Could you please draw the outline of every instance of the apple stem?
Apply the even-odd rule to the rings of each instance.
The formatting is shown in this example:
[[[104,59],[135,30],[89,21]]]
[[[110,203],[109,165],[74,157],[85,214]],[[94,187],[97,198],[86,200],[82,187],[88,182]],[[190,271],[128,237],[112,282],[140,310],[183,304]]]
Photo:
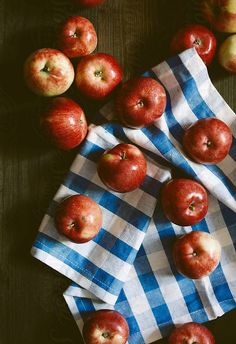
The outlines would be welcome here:
[[[75,222],[73,222],[69,225],[70,229],[76,229],[74,230],[79,229],[78,224]]]
[[[141,107],[145,106],[144,105],[144,101],[140,99],[137,104]]]
[[[43,69],[40,70],[47,73],[51,70],[50,69],[45,63],[45,67],[44,65]]]
[[[196,210],[195,209],[195,204],[193,202],[191,205],[190,203],[189,209],[192,211]]]
[[[102,332],[102,336],[105,338],[109,338],[110,336],[108,332],[104,332],[103,334]]]
[[[70,36],[73,38],[77,38],[78,36],[77,32],[75,32]]]
[[[211,147],[212,146],[212,142],[209,140],[208,139],[206,143],[207,147]]]
[[[188,344],[189,343],[188,339],[184,338],[182,342],[182,344]],[[200,344],[198,342],[194,342],[191,344]]]
[[[201,40],[198,38],[194,40],[196,41],[193,42],[193,44],[199,46],[201,44]]]
[[[97,71],[94,72],[95,77],[102,77],[102,73],[103,75],[102,71],[97,70]]]
[[[126,160],[126,154],[123,150],[123,152],[121,152],[121,160]]]

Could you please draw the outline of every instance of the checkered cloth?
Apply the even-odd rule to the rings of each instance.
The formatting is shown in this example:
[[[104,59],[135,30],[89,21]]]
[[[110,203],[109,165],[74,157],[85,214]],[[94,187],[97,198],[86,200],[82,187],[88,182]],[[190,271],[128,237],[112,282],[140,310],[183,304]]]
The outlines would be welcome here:
[[[159,80],[166,89],[168,101],[164,116],[153,125],[147,128],[139,130],[126,129],[111,121],[103,125],[90,127],[90,131],[75,160],[64,182],[59,189],[42,222],[39,233],[32,249],[32,255],[71,279],[73,283],[63,295],[80,329],[83,327],[83,320],[86,312],[105,308],[114,309],[122,313],[128,322],[130,330],[129,344],[150,343],[168,334],[174,325],[191,321],[204,322],[222,315],[236,306],[236,256],[235,252],[236,240],[236,184],[236,142],[234,137],[230,152],[224,161],[214,166],[199,165],[187,159],[182,149],[181,142],[184,130],[198,119],[215,116],[228,124],[236,138],[236,120],[235,115],[211,83],[205,66],[193,48],[160,64],[144,74]],[[159,201],[159,191],[162,183],[171,178],[174,168],[199,181],[209,190],[209,210],[205,219],[191,227],[180,227],[169,222],[162,212]],[[133,143],[143,150],[148,164],[147,175],[144,182],[139,189],[122,195],[108,190],[100,180],[96,171],[96,164],[103,151],[121,142]],[[179,235],[192,230],[202,230],[210,233],[220,241],[222,248],[222,257],[219,266],[209,277],[195,281],[185,278],[176,271],[171,252],[174,239]],[[85,244],[75,244],[58,234],[54,226],[53,217],[55,206],[64,198],[78,192],[92,197],[101,206],[104,217],[103,227],[95,239]],[[110,120],[113,116],[113,106],[111,102],[101,110],[100,115]]]

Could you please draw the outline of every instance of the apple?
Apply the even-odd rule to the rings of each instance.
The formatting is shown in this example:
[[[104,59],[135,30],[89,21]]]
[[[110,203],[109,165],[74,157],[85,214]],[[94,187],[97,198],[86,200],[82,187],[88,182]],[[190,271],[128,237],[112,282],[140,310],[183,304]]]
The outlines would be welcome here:
[[[72,241],[76,243],[84,243],[89,241],[95,237],[98,233],[102,225],[102,212],[100,207],[94,200],[87,196],[83,195],[74,195],[65,199],[57,206],[54,219],[56,228],[60,233],[64,235]]]
[[[206,191],[204,187],[196,181],[189,179],[179,178],[181,179],[173,179],[168,182],[163,187],[161,193],[161,202],[164,213],[169,220],[175,224],[182,226],[189,226],[197,223],[201,221],[206,215],[208,208],[208,196]]]
[[[124,124],[125,125],[132,128],[140,128],[145,127],[152,124],[156,120],[161,117],[164,112],[166,105],[166,93],[164,87],[158,82],[152,78],[148,77],[137,77],[137,78],[127,81],[119,91],[116,98],[115,105],[116,111],[119,117]]]
[[[103,309],[105,310],[94,311],[88,318],[85,322],[83,329],[83,334],[84,340],[86,344],[126,344],[129,336],[129,327],[125,318],[118,312],[113,310]]]
[[[99,161],[97,166],[98,174],[103,183],[109,188],[114,191],[122,193],[132,191],[139,187],[143,181],[146,175],[147,164],[145,158],[143,154],[139,149],[139,148],[131,144],[126,144],[122,143],[117,145],[110,150],[104,152]]]
[[[189,278],[194,279],[199,279],[209,275],[215,270],[219,263],[221,255],[221,247],[219,243],[213,236],[208,233],[201,231],[192,231],[177,239],[174,245],[173,252],[173,256],[176,268],[181,274]]]
[[[236,32],[236,4],[235,0],[201,0],[200,4],[201,10],[205,19],[213,26],[213,28],[219,31],[223,32],[232,33]]]
[[[45,136],[56,146],[61,149],[65,150],[69,150],[79,145],[84,139],[87,133],[87,123],[85,115],[83,110],[77,103],[72,100],[68,98],[62,97],[57,97],[52,100],[48,109],[41,117],[41,128]]]
[[[27,59],[24,66],[24,76],[27,84],[30,89],[35,93],[42,96],[55,96],[60,95],[67,91],[73,82],[74,78],[74,69],[72,64],[68,58],[61,51],[49,48],[44,48],[36,51],[31,54]]]
[[[66,55],[71,58],[79,57],[91,54],[96,48],[97,44],[97,35],[94,27],[92,23],[88,19],[81,16],[71,16],[62,24],[59,33],[59,40],[58,38],[59,49]]]
[[[177,54],[187,49],[191,48],[195,48],[197,52],[207,66],[210,64],[214,56],[216,49],[216,39],[213,33],[207,28],[201,25],[196,24],[192,24],[184,27],[177,32],[174,36],[171,42],[171,50],[173,54]]]
[[[215,340],[213,335],[206,326],[194,322],[190,322],[184,324],[179,327],[176,328],[171,334],[168,341],[169,344],[201,344],[215,344]]]
[[[74,0],[74,2],[78,4],[82,7],[94,7],[101,4],[105,2],[105,0]]]
[[[230,149],[232,142],[232,135],[229,127],[222,121],[216,118],[207,118],[199,120],[187,129],[184,135],[183,141],[183,145],[186,152],[193,160],[199,163],[206,164],[214,164],[218,163],[224,159],[228,153]]]
[[[219,51],[218,55],[221,66],[229,72],[234,73],[236,73],[236,34],[234,34],[225,39],[221,45]]]
[[[81,94],[88,98],[95,100],[102,100],[106,98],[118,85],[122,81],[123,73],[121,68],[113,56],[103,53],[98,53],[96,54],[89,55],[81,59],[77,67],[75,82],[77,87]]]

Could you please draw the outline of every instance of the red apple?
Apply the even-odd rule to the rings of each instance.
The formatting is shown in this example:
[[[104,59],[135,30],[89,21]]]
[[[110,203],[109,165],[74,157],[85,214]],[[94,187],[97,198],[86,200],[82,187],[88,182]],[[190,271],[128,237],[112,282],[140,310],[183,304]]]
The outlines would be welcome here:
[[[189,323],[183,324],[182,326],[178,327],[174,330],[169,338],[168,344],[172,344],[215,344],[215,340],[212,333],[203,325],[197,323],[191,322]]]
[[[75,82],[77,87],[81,94],[91,99],[96,100],[102,100],[108,96],[117,86],[121,82],[123,75],[121,68],[115,59],[111,55],[103,53],[99,53],[90,55],[83,58],[79,63],[77,67],[76,76]]]
[[[214,56],[216,48],[216,39],[213,33],[207,28],[201,25],[193,24],[194,25],[189,25],[183,28],[176,33],[171,42],[171,50],[173,54],[179,53],[189,48],[193,48],[194,47],[206,65],[210,64]]]
[[[101,4],[105,2],[105,0],[74,0],[74,2],[78,4],[82,7],[94,7]]]
[[[148,77],[138,77],[134,79],[127,81],[120,90],[117,95],[115,104],[117,113],[122,122],[127,126],[133,128],[141,128],[149,125],[162,116],[166,106],[166,95],[164,87],[158,82],[152,78]]]
[[[59,47],[62,52],[70,58],[79,57],[91,54],[96,48],[97,44],[97,35],[94,27],[92,23],[87,19],[83,17],[79,16],[72,16],[67,19],[62,25],[59,32]]]
[[[224,32],[232,33],[236,32],[236,4],[235,0],[201,0],[200,5],[203,14],[205,18],[213,27],[215,29],[219,31]]]
[[[220,45],[219,53],[218,58],[219,56],[219,61],[222,67],[226,69],[227,71],[232,73],[236,73],[236,34],[234,34],[225,39],[221,46]]]
[[[179,238],[175,243],[173,251],[173,256],[176,267],[180,274],[192,279],[199,279],[207,276],[215,270],[219,263],[221,255],[221,247],[219,243],[213,236],[208,233],[201,231],[193,231]]]
[[[84,139],[87,133],[87,123],[86,118],[84,112],[80,106],[72,100],[68,98],[63,97],[59,97],[53,99],[48,109],[45,114],[41,118],[41,127],[44,134],[51,142],[61,149],[68,150],[73,148],[79,145]]]
[[[195,181],[190,179],[172,179],[162,188],[161,197],[161,201],[164,213],[169,220],[174,223],[181,226],[189,226],[197,223],[203,219],[206,215],[208,208],[208,197],[207,193],[205,189],[202,185]]]
[[[98,233],[102,225],[102,213],[101,209],[97,203],[89,197],[84,195],[75,195],[69,197],[65,199],[57,206],[54,219],[56,228],[59,232],[67,237],[72,241],[76,243],[84,243],[89,241],[95,237]]]
[[[68,58],[61,52],[57,50],[49,48],[45,48],[36,51],[29,56],[25,63],[24,70],[24,74],[26,82],[29,88],[35,93],[42,96],[55,96],[60,95],[68,90],[72,83],[74,79],[74,70],[73,66]]]
[[[225,158],[229,151],[232,143],[232,135],[229,127],[222,121],[216,118],[209,118],[205,119],[199,120],[190,127],[185,133],[183,140],[183,145],[185,150],[190,157],[195,161],[199,163],[206,164],[215,164],[221,161]]]
[[[109,310],[104,309],[104,310],[95,311],[91,315],[85,322],[83,329],[83,336],[86,344],[126,344],[129,336],[129,328],[127,323],[124,317],[117,311]]]
[[[146,175],[146,170],[147,166],[145,158],[142,152],[135,146],[131,144],[119,144],[110,150],[104,152],[99,161],[98,166],[98,172],[99,176],[105,185],[109,188],[117,192],[121,192],[122,193],[132,191],[140,186],[144,179]]]

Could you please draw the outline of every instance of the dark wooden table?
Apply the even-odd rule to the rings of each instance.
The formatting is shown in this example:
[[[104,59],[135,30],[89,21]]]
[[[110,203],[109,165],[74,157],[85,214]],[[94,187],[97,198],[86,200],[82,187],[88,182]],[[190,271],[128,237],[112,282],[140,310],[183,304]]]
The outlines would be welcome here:
[[[198,1],[182,0],[108,0],[103,6],[88,10],[82,10],[71,4],[70,0],[0,0],[0,167],[0,195],[1,199],[0,216],[0,344],[48,344],[52,343],[75,344],[82,343],[79,332],[62,296],[63,291],[71,283],[67,279],[34,259],[30,255],[30,249],[42,217],[47,207],[75,156],[75,152],[61,152],[47,145],[41,137],[38,128],[38,117],[44,106],[45,101],[37,98],[26,89],[22,75],[23,63],[30,52],[43,47],[56,47],[56,34],[59,23],[71,14],[78,14],[88,17],[95,25],[99,37],[98,51],[114,54],[124,68],[125,80],[156,64],[168,56],[168,46],[170,38],[177,28],[184,24],[195,22],[202,22],[197,6]],[[217,88],[235,111],[236,109],[236,77],[228,75],[215,62],[209,71]],[[236,311],[232,311],[221,318],[208,324],[217,338],[217,344],[235,344],[235,331]],[[93,121],[94,107],[83,104]],[[68,94],[78,101],[76,92],[72,90]],[[223,35],[218,35],[219,40],[223,40]]]

